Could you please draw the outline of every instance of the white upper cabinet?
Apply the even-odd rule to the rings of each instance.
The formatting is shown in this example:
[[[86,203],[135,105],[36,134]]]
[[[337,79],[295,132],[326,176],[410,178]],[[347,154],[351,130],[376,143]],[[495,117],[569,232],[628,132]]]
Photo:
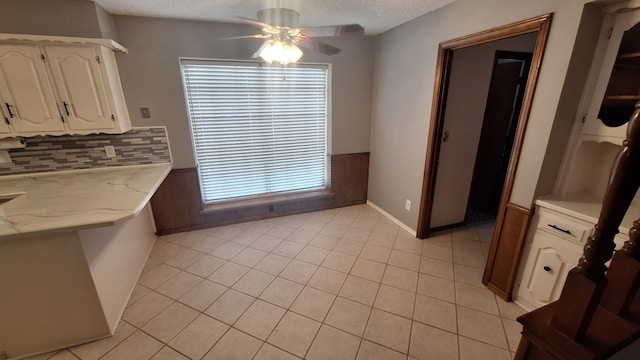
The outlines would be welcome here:
[[[47,56],[51,66],[52,74],[55,80],[56,88],[62,102],[62,111],[68,122],[68,127],[72,130],[81,130],[112,129],[114,121],[110,118],[112,114],[107,97],[107,90],[101,72],[99,56],[93,48],[75,47],[45,47]]]
[[[608,182],[611,168],[626,136],[628,122],[634,111],[634,104],[640,100],[640,0],[633,0],[625,2],[617,3],[604,10],[602,26],[580,102],[573,132],[563,160],[563,164],[553,194],[565,196],[581,194],[587,194],[599,197],[603,197]]]
[[[34,135],[45,133],[62,134],[66,129],[58,111],[53,91],[41,53],[37,47],[10,45],[0,45],[0,98],[2,102],[5,125],[10,126],[17,134]]]
[[[9,123],[9,118],[2,109],[1,105],[0,108],[0,117],[1,115],[0,124],[0,138],[2,138],[7,137],[11,135],[11,128],[9,127],[10,121]],[[1,82],[3,80],[1,79],[0,79]]]
[[[604,140],[620,144],[626,133],[627,123],[634,109],[634,104],[640,100],[640,10],[627,11],[611,16],[614,22],[605,22],[598,47],[603,53],[601,61],[601,67],[595,71],[596,60],[594,63],[592,76],[597,78],[592,97],[590,102],[582,131],[584,135],[604,137]]]
[[[73,134],[83,135],[94,133],[122,133],[132,129],[121,86],[114,54],[112,48],[123,51],[127,50],[111,41],[99,39],[91,44],[92,39],[54,38],[14,35],[17,39],[10,39],[12,43],[20,41],[20,45],[2,44],[10,35],[0,34],[0,98],[4,123],[0,127],[0,137]],[[28,37],[25,42],[19,40],[23,37]]]

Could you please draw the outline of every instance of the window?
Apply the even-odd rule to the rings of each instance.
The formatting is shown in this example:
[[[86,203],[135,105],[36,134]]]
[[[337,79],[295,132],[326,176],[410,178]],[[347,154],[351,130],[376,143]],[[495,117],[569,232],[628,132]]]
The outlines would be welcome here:
[[[301,64],[285,67],[265,66],[258,63],[181,60],[181,66],[204,202],[212,202],[275,193],[321,189],[325,187],[327,175],[327,94],[328,66]]]

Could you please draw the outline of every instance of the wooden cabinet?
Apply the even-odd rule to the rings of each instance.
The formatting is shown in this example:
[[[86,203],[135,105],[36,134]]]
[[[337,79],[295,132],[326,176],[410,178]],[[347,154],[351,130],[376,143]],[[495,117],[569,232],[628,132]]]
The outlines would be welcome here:
[[[625,137],[627,123],[634,109],[634,104],[640,100],[640,11],[636,10],[609,16],[603,27],[601,37],[598,46],[602,55],[600,68],[596,66],[601,59],[595,59],[591,77],[597,78],[592,97],[586,115],[582,133],[586,135],[612,137],[621,139]],[[611,140],[615,143],[622,143],[618,140]]]
[[[10,136],[11,132],[11,128],[9,127],[8,120],[4,120],[6,121],[0,121],[0,138]],[[3,117],[4,119],[4,114]]]
[[[569,270],[576,266],[582,253],[582,247],[593,227],[590,223],[582,221],[548,209],[538,207],[531,228],[530,247],[526,256],[526,261],[519,285],[517,297],[520,304],[530,309],[536,308],[547,304],[559,298],[563,286]]]
[[[522,254],[526,264],[521,267],[516,288],[515,301],[531,311],[558,299],[569,271],[576,266],[583,252],[583,248],[597,223],[612,168],[626,136],[627,125],[636,102],[640,100],[640,11],[638,7],[640,0],[615,3],[604,9],[602,26],[576,116],[575,123],[553,194],[536,200],[536,211],[527,235],[527,246]],[[616,248],[620,248],[628,236],[628,232],[634,220],[640,217],[640,192],[634,200],[620,228],[621,233],[615,237]]]
[[[536,233],[532,243],[519,292],[519,300],[525,300],[536,308],[547,304],[558,299],[567,276],[569,270],[576,266],[581,253],[578,249],[565,245],[564,241],[558,239],[543,233]]]
[[[37,47],[16,45],[0,45],[0,97],[2,103],[5,127],[3,133],[9,135],[13,132],[17,135],[36,135],[45,133],[62,134],[66,129],[58,111],[54,93],[47,72],[46,65],[42,58],[41,50]]]
[[[57,91],[63,104],[62,111],[68,122],[69,129],[76,130],[108,129],[113,128],[109,103],[107,99],[107,91],[100,67],[100,57],[93,48],[75,47],[46,47],[46,51],[51,68]]]
[[[635,5],[640,3],[623,2],[604,9],[603,22],[576,117],[576,121],[569,145],[564,156],[562,168],[553,194],[567,196],[584,193],[602,197],[606,188],[611,168],[626,136],[627,124],[632,113],[636,102],[640,101],[640,9]]]
[[[32,41],[17,45],[1,43],[4,39],[0,33],[0,96],[4,124],[0,126],[0,137],[47,135],[105,133],[122,133],[130,130],[131,126],[118,73],[113,50],[99,43],[95,44],[57,43],[53,45]],[[69,43],[74,38],[65,38]]]
[[[583,248],[593,231],[601,205],[595,198],[564,198],[556,197],[537,201],[536,212],[531,225],[528,238],[529,247],[523,253],[525,264],[521,271],[515,301],[529,311],[559,299],[563,287],[569,271],[576,266],[583,252]],[[624,227],[614,240],[617,249],[621,248],[628,237],[628,228],[640,209],[633,208],[623,222]],[[553,204],[554,210],[547,208],[548,204]]]

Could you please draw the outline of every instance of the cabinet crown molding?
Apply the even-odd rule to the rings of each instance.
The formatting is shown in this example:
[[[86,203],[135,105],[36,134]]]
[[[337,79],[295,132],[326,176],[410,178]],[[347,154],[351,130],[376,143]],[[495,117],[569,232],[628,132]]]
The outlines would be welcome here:
[[[27,43],[33,45],[74,45],[79,46],[83,45],[92,46],[98,45],[103,46],[112,50],[128,53],[128,49],[111,39],[97,38],[84,38],[78,37],[56,36],[21,34],[14,34],[0,33],[0,43],[26,44]]]

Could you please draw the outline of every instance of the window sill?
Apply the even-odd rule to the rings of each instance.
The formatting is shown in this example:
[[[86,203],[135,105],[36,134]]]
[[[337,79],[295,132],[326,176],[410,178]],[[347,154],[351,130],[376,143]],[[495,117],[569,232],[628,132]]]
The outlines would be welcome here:
[[[203,209],[200,212],[201,215],[205,215],[222,212],[233,211],[255,208],[267,207],[271,206],[275,207],[289,203],[301,201],[318,200],[334,198],[336,194],[328,190],[319,190],[317,191],[302,192],[292,194],[268,196],[255,199],[231,201],[227,201],[213,204],[205,204]],[[276,212],[272,207],[268,212]]]

